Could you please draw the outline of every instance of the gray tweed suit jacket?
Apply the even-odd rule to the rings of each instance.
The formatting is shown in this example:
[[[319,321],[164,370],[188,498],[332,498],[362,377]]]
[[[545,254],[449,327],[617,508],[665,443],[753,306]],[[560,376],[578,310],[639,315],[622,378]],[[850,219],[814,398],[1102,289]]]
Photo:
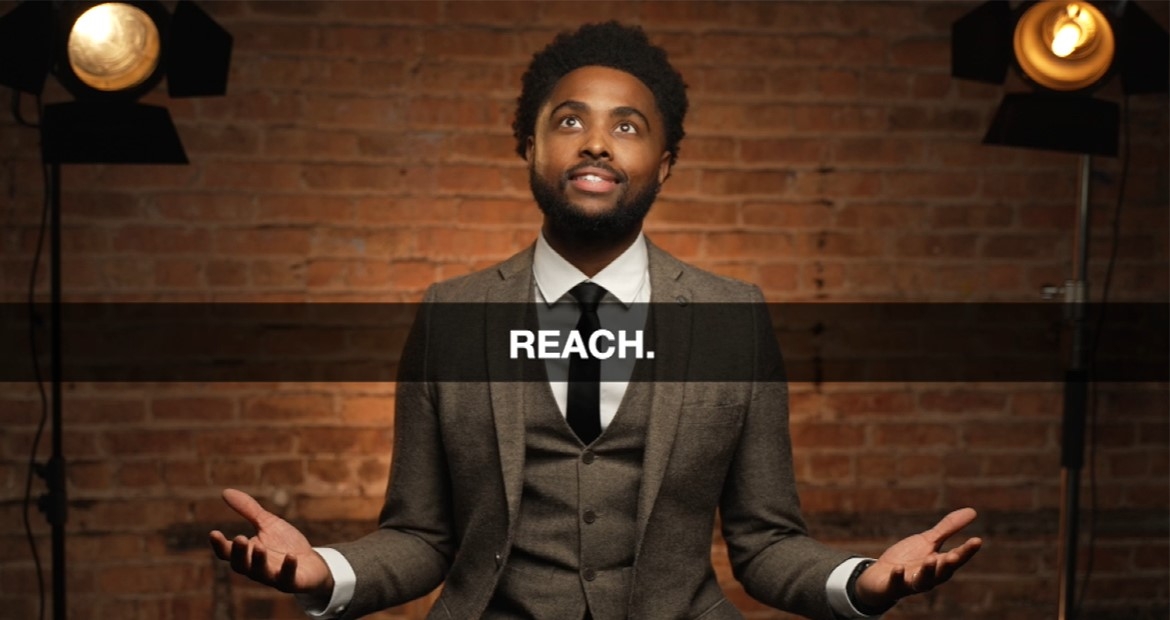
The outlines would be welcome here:
[[[758,304],[746,320],[754,335],[742,355],[750,357],[756,380],[720,382],[655,381],[636,516],[637,540],[628,608],[630,618],[723,620],[743,617],[719,592],[710,563],[711,536],[717,507],[734,574],[750,595],[766,604],[817,619],[834,617],[824,593],[828,574],[850,555],[826,548],[805,535],[794,479],[788,430],[787,392],[778,348],[759,288],[693,268],[650,243],[649,262],[653,302],[678,305],[726,302]],[[394,449],[390,481],[378,529],[359,540],[334,546],[351,562],[357,576],[356,591],[343,617],[354,618],[425,595],[441,583],[445,586],[428,618],[467,620],[482,616],[506,563],[521,496],[525,448],[523,383],[495,380],[484,382],[400,382],[397,389]],[[489,314],[494,302],[528,302],[534,299],[533,246],[495,267],[430,287],[425,302],[480,302]],[[666,324],[653,313],[656,333],[672,335],[656,342],[656,371],[658,377],[681,377],[679,364],[702,364],[686,335],[712,337],[683,311]],[[425,341],[445,326],[429,324],[424,302],[411,337]],[[420,362],[404,353],[403,364]]]

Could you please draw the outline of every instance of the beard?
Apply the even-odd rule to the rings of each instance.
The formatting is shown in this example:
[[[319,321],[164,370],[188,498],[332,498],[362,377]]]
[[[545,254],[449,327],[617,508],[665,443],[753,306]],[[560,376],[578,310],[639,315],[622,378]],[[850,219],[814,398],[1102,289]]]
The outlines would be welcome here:
[[[661,187],[656,179],[647,188],[632,196],[622,194],[612,208],[600,213],[589,213],[568,199],[562,187],[558,187],[547,181],[530,168],[530,187],[538,206],[546,218],[547,225],[553,230],[587,244],[604,244],[625,239],[640,229],[643,220],[650,210]]]

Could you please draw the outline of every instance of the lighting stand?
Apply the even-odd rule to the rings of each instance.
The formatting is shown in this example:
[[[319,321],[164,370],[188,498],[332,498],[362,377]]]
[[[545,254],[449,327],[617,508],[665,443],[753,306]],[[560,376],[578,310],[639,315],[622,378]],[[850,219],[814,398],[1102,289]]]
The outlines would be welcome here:
[[[50,327],[51,339],[50,350],[51,380],[51,455],[46,464],[37,464],[36,471],[46,482],[48,491],[39,498],[38,507],[45,515],[51,527],[53,619],[60,620],[66,619],[66,581],[65,526],[67,518],[66,464],[62,447],[62,400],[61,273],[60,170],[60,163],[54,162],[48,165],[49,182],[50,258]]]
[[[1060,510],[1059,532],[1060,544],[1058,563],[1060,567],[1058,620],[1075,620],[1076,567],[1079,536],[1080,477],[1083,461],[1089,373],[1086,346],[1088,338],[1085,306],[1088,291],[1089,195],[1091,168],[1091,155],[1081,155],[1080,187],[1073,278],[1065,286],[1065,303],[1072,339],[1069,363],[1065,376],[1062,429],[1061,486],[1062,503]]]

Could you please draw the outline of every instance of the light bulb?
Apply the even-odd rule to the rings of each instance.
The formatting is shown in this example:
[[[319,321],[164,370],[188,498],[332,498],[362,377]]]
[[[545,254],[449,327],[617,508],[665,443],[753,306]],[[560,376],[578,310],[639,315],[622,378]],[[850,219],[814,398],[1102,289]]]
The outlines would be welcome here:
[[[71,68],[81,81],[93,88],[104,91],[118,91],[134,87],[147,79],[157,66],[160,53],[159,34],[153,20],[139,8],[124,3],[112,2],[95,6],[86,11],[75,21],[68,39],[68,55]]]

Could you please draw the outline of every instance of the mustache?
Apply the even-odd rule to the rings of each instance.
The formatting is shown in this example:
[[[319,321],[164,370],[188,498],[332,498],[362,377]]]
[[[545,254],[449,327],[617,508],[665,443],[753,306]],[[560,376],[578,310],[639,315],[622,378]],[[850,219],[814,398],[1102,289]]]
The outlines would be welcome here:
[[[626,175],[607,164],[599,160],[597,161],[585,161],[572,167],[572,168],[565,172],[562,178],[563,182],[567,183],[572,176],[587,168],[593,168],[603,170],[609,173],[620,183],[626,183],[627,179]]]

